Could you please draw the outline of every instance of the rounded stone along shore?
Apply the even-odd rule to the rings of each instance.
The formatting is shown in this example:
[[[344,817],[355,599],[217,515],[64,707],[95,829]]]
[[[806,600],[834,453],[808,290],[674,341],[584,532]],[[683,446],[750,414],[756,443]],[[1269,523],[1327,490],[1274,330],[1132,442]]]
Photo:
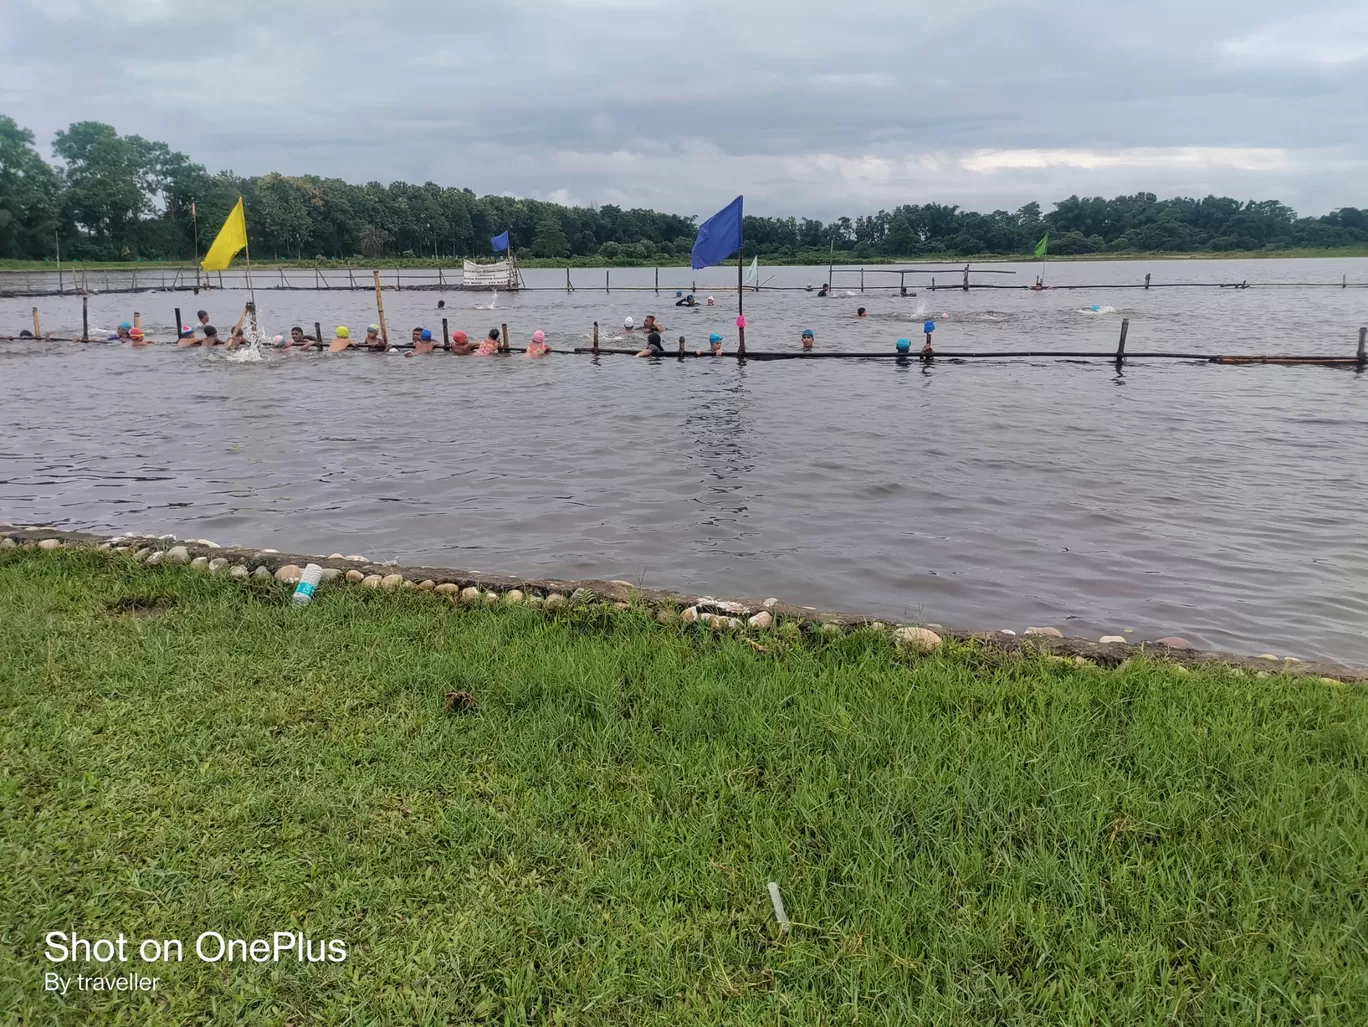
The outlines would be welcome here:
[[[533,579],[444,568],[399,565],[396,561],[375,561],[360,555],[304,555],[218,544],[206,539],[178,539],[171,535],[123,535],[108,537],[38,525],[0,525],[0,551],[21,547],[50,551],[70,548],[104,552],[148,566],[172,564],[210,574],[297,584],[309,562],[323,567],[320,588],[346,584],[388,590],[414,588],[457,603],[524,605],[549,609],[608,604],[620,610],[645,605],[661,624],[699,624],[720,632],[762,633],[781,627],[834,637],[855,629],[883,630],[900,649],[929,652],[949,642],[985,645],[1006,652],[1042,652],[1075,664],[1116,667],[1134,657],[1160,659],[1183,669],[1217,665],[1266,677],[1277,674],[1319,678],[1332,684],[1368,682],[1368,668],[1323,663],[1267,653],[1252,657],[1197,649],[1180,636],[1169,636],[1151,641],[1131,642],[1121,635],[1106,635],[1096,642],[1067,636],[1051,626],[1029,626],[1021,630],[974,631],[951,629],[938,624],[890,624],[871,616],[790,605],[777,600],[725,599],[636,586],[626,581]]]

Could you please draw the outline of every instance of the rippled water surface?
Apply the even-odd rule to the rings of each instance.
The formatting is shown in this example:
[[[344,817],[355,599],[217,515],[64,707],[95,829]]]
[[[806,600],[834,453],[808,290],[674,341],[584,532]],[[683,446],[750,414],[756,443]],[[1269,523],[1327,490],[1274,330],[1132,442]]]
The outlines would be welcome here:
[[[1108,361],[1007,360],[914,367],[874,361],[770,362],[643,360],[558,354],[545,360],[279,353],[253,365],[194,350],[0,342],[0,519],[104,530],[163,531],[304,552],[339,551],[493,571],[613,578],[987,628],[1053,624],[1073,635],[1134,629],[1134,638],[1176,634],[1210,647],[1368,662],[1368,514],[1368,379],[1354,371],[1138,360],[1119,374]],[[746,296],[750,349],[796,349],[801,328],[813,327],[819,350],[886,350],[934,314],[940,350],[1114,349],[1121,317],[1131,319],[1128,351],[1351,353],[1368,314],[1368,289],[1284,288],[929,292],[921,275],[908,277],[916,297],[872,292],[823,300],[799,290]],[[603,271],[575,271],[580,290],[500,295],[492,313],[487,293],[386,292],[384,305],[394,337],[417,325],[440,328],[439,297],[451,325],[476,336],[505,321],[516,344],[541,327],[557,349],[585,344],[597,319],[610,346],[624,316],[654,313],[693,347],[718,330],[733,348],[736,297],[717,293],[718,307],[676,311],[672,291],[697,279],[701,295],[734,280],[734,271],[661,270],[662,296],[623,288],[653,284],[652,270],[612,272],[613,293],[603,293]],[[1046,269],[1050,282],[1228,281],[1368,283],[1368,260],[1058,264]],[[243,293],[93,295],[91,324],[106,329],[140,309],[148,333],[172,337],[172,308],[206,306],[220,326],[237,320]],[[373,293],[258,291],[268,332],[317,321],[361,331],[375,316]],[[28,326],[37,302],[45,331],[80,332],[78,298],[0,299],[0,335]],[[820,284],[826,269],[761,269],[772,285]],[[1031,281],[1039,266],[1005,266],[997,281]],[[529,285],[563,285],[564,271],[527,272]]]

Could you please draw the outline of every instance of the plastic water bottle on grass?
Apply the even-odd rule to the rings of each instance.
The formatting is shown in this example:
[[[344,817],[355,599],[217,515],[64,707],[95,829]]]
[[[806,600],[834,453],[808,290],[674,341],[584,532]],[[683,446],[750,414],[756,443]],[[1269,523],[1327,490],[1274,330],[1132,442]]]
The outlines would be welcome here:
[[[309,563],[305,567],[300,580],[293,595],[293,603],[299,606],[305,606],[310,603],[321,579],[322,569],[320,565]]]

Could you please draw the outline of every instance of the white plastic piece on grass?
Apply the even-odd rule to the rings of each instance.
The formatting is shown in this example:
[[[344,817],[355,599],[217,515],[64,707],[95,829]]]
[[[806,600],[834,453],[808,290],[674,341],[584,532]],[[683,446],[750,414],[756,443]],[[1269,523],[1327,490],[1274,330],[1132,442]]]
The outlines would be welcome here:
[[[768,890],[772,903],[777,921],[780,926],[781,931],[788,931],[789,923],[784,907],[777,882],[771,881],[768,885]]]

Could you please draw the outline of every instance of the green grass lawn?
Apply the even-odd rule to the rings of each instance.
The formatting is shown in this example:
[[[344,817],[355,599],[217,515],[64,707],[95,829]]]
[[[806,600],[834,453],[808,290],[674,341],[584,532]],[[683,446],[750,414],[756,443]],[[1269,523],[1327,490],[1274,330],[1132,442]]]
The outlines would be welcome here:
[[[1131,663],[1117,672],[948,644],[934,655],[900,654],[874,630],[820,641],[782,630],[747,639],[655,624],[646,610],[463,608],[417,590],[325,589],[308,609],[291,608],[286,585],[223,579],[86,552],[0,552],[0,1022],[23,1024],[835,1024],[1364,1023],[1368,1018],[1368,760],[1368,690],[1309,681]],[[248,940],[290,930],[347,942],[345,963],[200,963],[192,941],[206,930]],[[183,938],[185,963],[55,966],[43,959],[45,933],[73,929],[85,937]],[[156,994],[44,994],[43,973],[157,974]],[[777,880],[794,927],[781,935],[765,891]],[[471,694],[477,708],[449,713],[444,695]]]

